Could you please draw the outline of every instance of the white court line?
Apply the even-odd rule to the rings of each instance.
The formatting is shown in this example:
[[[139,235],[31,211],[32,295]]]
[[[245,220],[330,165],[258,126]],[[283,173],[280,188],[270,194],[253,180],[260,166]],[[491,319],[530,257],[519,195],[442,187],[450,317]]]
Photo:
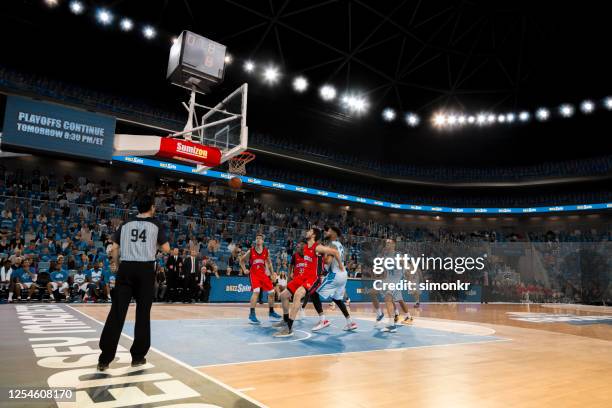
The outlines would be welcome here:
[[[253,387],[248,387],[239,389],[237,390],[243,392],[252,391],[256,389],[257,388]]]
[[[278,361],[327,356],[333,356],[357,354],[361,353],[384,352],[392,352],[426,348],[454,346],[480,344],[504,342],[509,342],[514,340],[507,338],[502,339],[479,341],[475,342],[455,343],[451,343],[435,345],[429,345],[409,347],[388,349],[370,350],[356,351],[350,352],[328,353],[279,358],[259,360],[246,361],[204,365],[194,367],[199,368],[217,367],[235,365]],[[392,332],[389,336],[393,336]]]
[[[198,370],[194,367],[187,364],[157,349],[153,347],[150,347],[151,350],[185,368],[222,387],[228,390],[261,408],[268,408],[267,406],[234,388]],[[64,305],[71,309],[94,321],[103,326],[104,323],[69,305]],[[120,334],[133,341],[133,338],[123,333]]]
[[[302,330],[295,330],[295,332],[301,332],[307,335],[305,336],[307,337],[297,339],[287,340],[274,341],[264,342],[248,343],[248,345],[257,345],[276,344],[280,344],[292,342],[301,341],[306,340],[312,337],[312,334]]]

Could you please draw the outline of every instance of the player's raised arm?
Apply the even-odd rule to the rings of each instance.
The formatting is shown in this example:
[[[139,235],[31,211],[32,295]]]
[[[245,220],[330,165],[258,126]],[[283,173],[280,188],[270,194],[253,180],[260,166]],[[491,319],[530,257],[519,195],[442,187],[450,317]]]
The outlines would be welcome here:
[[[330,247],[319,244],[316,248],[316,252],[321,254],[328,255],[332,255],[337,261],[340,267],[340,270],[343,271],[345,270],[344,267],[339,251],[335,248],[334,247]]]
[[[245,252],[245,253],[241,258],[240,256],[239,263],[243,274],[249,274],[249,270],[246,267],[246,262],[250,257],[250,250],[249,250]]]

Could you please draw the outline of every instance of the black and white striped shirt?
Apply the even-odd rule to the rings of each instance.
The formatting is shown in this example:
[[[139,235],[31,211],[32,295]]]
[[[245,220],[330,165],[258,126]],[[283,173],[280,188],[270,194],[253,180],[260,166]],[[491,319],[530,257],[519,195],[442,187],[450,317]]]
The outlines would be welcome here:
[[[169,241],[162,224],[157,220],[151,217],[143,218],[136,217],[123,223],[115,232],[113,236],[113,241],[120,246],[120,261],[127,261],[150,262],[155,260],[158,245],[162,245]]]

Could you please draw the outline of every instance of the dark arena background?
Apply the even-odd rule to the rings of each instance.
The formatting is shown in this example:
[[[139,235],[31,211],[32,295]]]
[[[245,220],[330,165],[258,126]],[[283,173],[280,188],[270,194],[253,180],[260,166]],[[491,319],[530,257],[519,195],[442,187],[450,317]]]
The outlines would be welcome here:
[[[0,406],[5,407],[485,407],[612,407],[612,95],[609,14],[606,2],[438,0],[216,0],[2,0],[0,14]],[[111,330],[118,338],[117,354],[107,352]]]

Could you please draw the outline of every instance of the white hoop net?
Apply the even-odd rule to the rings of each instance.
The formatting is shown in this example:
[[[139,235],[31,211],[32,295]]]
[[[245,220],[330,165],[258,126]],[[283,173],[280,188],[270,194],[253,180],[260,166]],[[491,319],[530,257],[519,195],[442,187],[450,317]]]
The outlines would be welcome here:
[[[239,154],[228,160],[229,169],[229,173],[237,175],[246,175],[246,164],[250,162],[255,159],[255,155],[252,153],[246,151]]]

